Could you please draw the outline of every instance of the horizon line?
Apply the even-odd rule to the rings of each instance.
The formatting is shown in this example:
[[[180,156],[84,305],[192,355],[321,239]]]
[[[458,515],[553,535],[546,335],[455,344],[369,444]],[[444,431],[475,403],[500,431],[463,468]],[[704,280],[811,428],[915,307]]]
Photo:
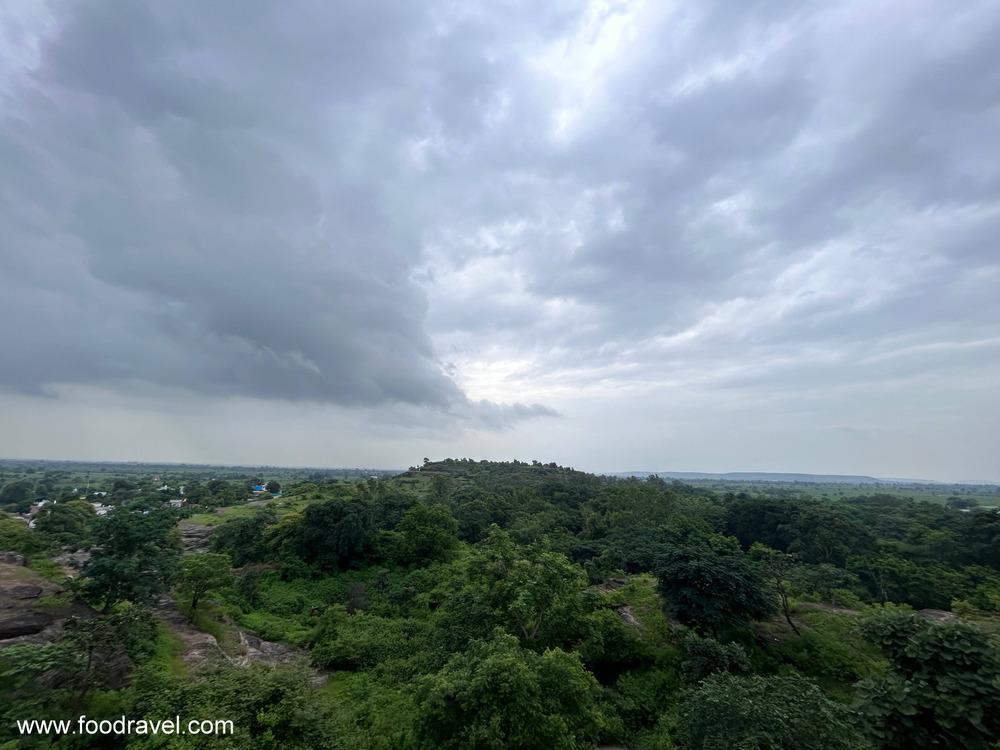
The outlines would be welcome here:
[[[727,475],[739,474],[750,475],[782,474],[815,477],[863,478],[879,483],[945,485],[971,485],[1000,486],[1000,480],[980,479],[949,480],[878,476],[866,474],[825,472],[734,470],[717,472],[684,470],[609,470],[605,471],[584,471],[598,476],[643,475],[703,475],[694,479],[726,481]],[[74,463],[105,464],[109,465],[190,466],[214,468],[313,470],[328,471],[342,471],[355,470],[404,473],[411,468],[421,468],[416,464],[403,468],[387,468],[371,466],[335,466],[253,463],[221,463],[167,460],[93,459],[69,458],[0,457],[0,462]],[[511,459],[470,459],[477,462],[508,463],[516,460],[531,466],[531,460]],[[763,478],[759,480],[749,479],[731,479],[728,481],[786,481],[791,484],[794,480],[768,480]],[[437,463],[448,459],[440,459],[430,463]],[[576,468],[571,466],[558,465],[564,468]],[[539,462],[545,464],[552,462]]]

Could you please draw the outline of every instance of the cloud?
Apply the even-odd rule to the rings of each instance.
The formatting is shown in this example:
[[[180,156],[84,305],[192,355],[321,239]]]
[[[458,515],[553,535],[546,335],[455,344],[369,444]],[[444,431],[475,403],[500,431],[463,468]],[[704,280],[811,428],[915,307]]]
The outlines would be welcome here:
[[[569,1],[556,3],[320,2],[143,5],[97,0],[18,11],[0,39],[0,270],[7,284],[0,301],[1,386],[23,393],[55,393],[67,401],[77,389],[184,389],[198,399],[315,403],[364,410],[373,436],[422,426],[436,439],[459,423],[480,441],[465,448],[514,452],[528,440],[518,423],[538,416],[538,445],[568,445],[599,469],[609,442],[652,459],[672,417],[699,436],[708,457],[719,433],[737,429],[726,451],[755,440],[753,428],[780,412],[770,468],[794,470],[781,456],[801,456],[805,431],[856,461],[865,451],[844,447],[849,434],[873,435],[873,422],[906,425],[906,445],[933,445],[943,473],[995,474],[982,457],[983,417],[1000,409],[992,382],[1000,375],[1000,257],[995,246],[1000,219],[1000,13],[990,0],[865,3]],[[911,474],[897,450],[885,474]],[[736,451],[722,468],[747,469]],[[673,447],[694,459],[689,440]]]
[[[461,33],[412,3],[302,4],[297,13],[239,3],[158,8],[105,0],[84,6],[54,5],[56,24],[40,42],[38,64],[14,80],[1,126],[3,263],[8,289],[0,308],[7,365],[0,374],[4,386],[37,393],[58,383],[181,385],[195,392],[364,405],[398,402],[476,412],[483,405],[470,403],[441,367],[423,325],[427,301],[408,276],[420,248],[421,225],[407,205],[412,172],[399,152],[421,131],[420,118],[429,103],[436,127],[459,133],[474,125],[491,67]],[[513,405],[494,409],[511,417],[545,411]]]
[[[758,3],[739,8],[724,4],[665,10],[641,4],[630,45],[601,74],[600,96],[591,95],[574,134],[554,140],[511,125],[504,142],[528,140],[541,155],[530,169],[503,164],[486,180],[464,182],[485,187],[466,197],[450,231],[441,230],[434,257],[439,269],[431,293],[431,319],[441,330],[439,338],[461,348],[505,349],[503,358],[523,360],[525,347],[536,353],[522,380],[576,372],[580,385],[600,383],[609,372],[624,380],[659,376],[665,384],[686,364],[708,371],[746,354],[780,369],[789,349],[835,351],[843,364],[907,335],[933,342],[957,337],[988,337],[1000,318],[996,281],[997,258],[988,240],[1000,206],[996,53],[1000,17],[988,3],[973,4],[958,15],[942,3],[875,9],[865,4],[790,6],[783,3]],[[476,306],[454,304],[466,295],[477,266],[508,270]],[[468,245],[477,225],[491,229],[478,251]],[[559,319],[566,310],[580,310],[580,326]],[[492,159],[469,170],[488,169]]]

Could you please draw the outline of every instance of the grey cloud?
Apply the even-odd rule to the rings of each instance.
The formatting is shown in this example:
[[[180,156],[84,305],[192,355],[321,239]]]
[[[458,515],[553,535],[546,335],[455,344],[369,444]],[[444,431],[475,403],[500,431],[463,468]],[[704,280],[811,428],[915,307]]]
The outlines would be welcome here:
[[[1,179],[4,271],[10,291],[0,302],[1,333],[8,361],[0,377],[7,387],[39,393],[57,382],[111,384],[135,381],[186,387],[201,393],[371,405],[387,402],[425,404],[493,423],[550,412],[544,408],[471,403],[442,369],[423,326],[427,300],[408,277],[419,248],[420,225],[406,204],[407,165],[400,155],[407,141],[422,134],[420,120],[429,94],[435,123],[459,131],[473,126],[493,74],[477,45],[493,33],[489,23],[473,19],[448,31],[419,3],[303,3],[295,9],[244,3],[160,7],[112,1],[53,5],[56,27],[42,43],[39,66],[16,81],[0,131],[0,150],[9,157]]]
[[[837,8],[769,3],[735,6],[724,3],[687,10],[682,22],[672,14],[640,30],[586,129],[535,163],[534,181],[524,181],[521,170],[497,169],[478,207],[494,224],[526,220],[528,229],[503,247],[533,301],[531,323],[512,315],[509,343],[514,350],[527,339],[541,369],[606,364],[646,349],[649,337],[681,334],[728,302],[759,300],[763,312],[784,296],[787,312],[762,316],[759,325],[711,333],[721,359],[743,346],[774,346],[755,353],[780,360],[781,345],[830,346],[850,351],[907,333],[955,337],[997,326],[997,257],[988,238],[1000,197],[996,101],[998,14],[990,3],[973,4],[957,15],[944,4],[896,10],[908,16],[904,25],[890,11],[858,3]],[[562,299],[595,309],[596,322],[552,332],[545,302]],[[449,330],[487,331],[504,319],[470,310],[458,320],[449,306]],[[606,191],[610,198],[581,213],[578,198],[587,190]],[[577,244],[566,239],[570,222],[579,230]],[[525,135],[512,123],[508,141]],[[660,360],[666,381],[672,360]],[[608,224],[616,209],[621,218],[616,228]]]

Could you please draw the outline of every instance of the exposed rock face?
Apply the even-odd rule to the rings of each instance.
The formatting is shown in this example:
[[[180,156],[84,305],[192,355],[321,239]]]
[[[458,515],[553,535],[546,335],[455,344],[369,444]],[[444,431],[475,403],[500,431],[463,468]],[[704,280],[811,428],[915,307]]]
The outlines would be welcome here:
[[[0,641],[25,636],[38,634],[44,630],[53,623],[53,617],[47,613],[30,611],[18,613],[6,613],[0,616]]]
[[[597,587],[600,592],[605,593],[610,593],[618,590],[628,585],[630,579],[621,577],[610,577]]]
[[[182,546],[185,553],[194,553],[207,552],[209,549],[209,541],[215,527],[207,525],[201,525],[192,523],[186,520],[182,520],[178,525],[181,537]]]
[[[615,607],[615,610],[623,622],[627,625],[634,627],[640,627],[640,622],[635,616],[630,606],[626,605]]]
[[[233,660],[242,666],[257,663],[272,665],[293,662],[303,659],[302,653],[292,647],[279,643],[264,640],[253,634],[240,630],[240,649],[243,653]]]
[[[0,552],[0,564],[19,566],[24,566],[26,562],[25,556],[19,553],[7,551]]]
[[[163,598],[154,610],[156,617],[174,633],[185,644],[181,658],[188,667],[195,669],[225,661],[241,666],[260,664],[271,666],[306,661],[306,655],[300,650],[281,643],[267,641],[250,632],[239,630],[239,644],[235,654],[226,654],[214,636],[196,629],[183,614],[178,611],[174,602],[168,598]],[[313,681],[317,686],[323,684],[328,675],[316,671]]]
[[[90,559],[90,552],[79,550],[74,552],[65,552],[53,558],[54,562],[60,565],[68,576],[75,576],[84,566]]]
[[[178,611],[173,601],[164,597],[153,611],[156,617],[170,629],[184,643],[184,650],[180,657],[187,666],[195,668],[205,665],[225,661],[227,657],[222,650],[215,637],[210,634],[200,631],[193,627],[185,616]]]
[[[86,618],[95,614],[85,603],[58,596],[64,593],[62,587],[32,570],[19,564],[0,562],[0,647],[24,643],[44,643],[56,640],[61,636],[65,620],[71,616]]]
[[[2,591],[3,595],[8,596],[14,599],[34,599],[40,597],[44,589],[40,585],[24,584],[18,585],[16,584],[7,588]]]

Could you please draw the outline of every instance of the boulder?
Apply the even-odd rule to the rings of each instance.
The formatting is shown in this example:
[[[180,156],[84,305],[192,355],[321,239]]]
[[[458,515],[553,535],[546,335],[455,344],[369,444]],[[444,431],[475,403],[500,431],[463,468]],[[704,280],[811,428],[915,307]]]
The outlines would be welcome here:
[[[16,599],[35,599],[42,595],[44,590],[41,586],[28,584],[21,584],[0,590],[3,595]]]
[[[24,612],[0,618],[0,640],[35,634],[40,632],[53,623],[53,619],[49,614],[42,612]]]

